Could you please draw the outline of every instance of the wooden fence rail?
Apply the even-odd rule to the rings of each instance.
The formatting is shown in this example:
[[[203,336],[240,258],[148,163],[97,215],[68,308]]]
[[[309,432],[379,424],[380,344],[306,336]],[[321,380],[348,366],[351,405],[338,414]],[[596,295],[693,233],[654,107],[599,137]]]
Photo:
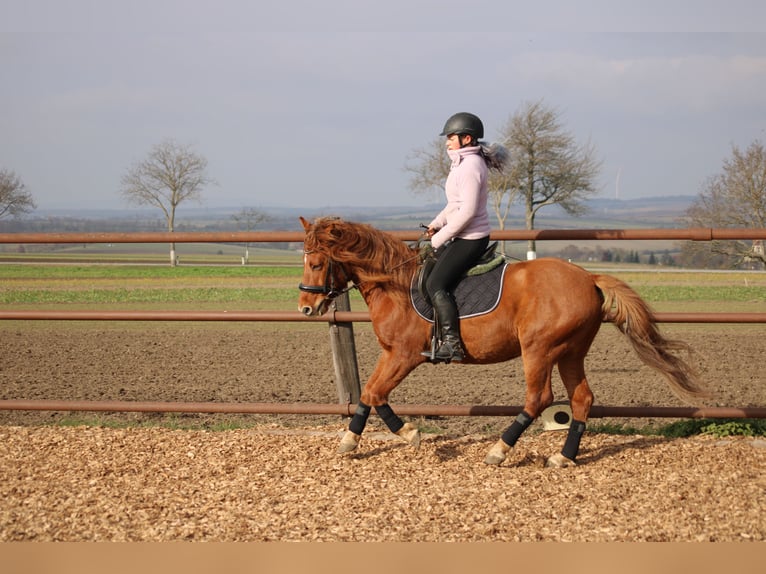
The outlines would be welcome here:
[[[340,402],[337,408],[322,405],[278,405],[231,405],[224,407],[215,403],[172,404],[140,403],[133,405],[118,402],[92,403],[85,401],[0,401],[0,410],[59,410],[63,407],[67,410],[147,410],[195,412],[237,412],[334,412],[351,413],[350,408],[359,400],[360,384],[352,328],[353,322],[370,320],[367,312],[351,312],[347,294],[337,300],[333,309],[322,317],[305,317],[300,312],[264,311],[244,312],[104,311],[22,311],[0,310],[0,320],[96,320],[119,321],[263,321],[328,322]],[[0,233],[0,243],[13,244],[103,243],[232,243],[303,242],[304,232],[265,231],[261,232],[171,232],[107,233]],[[577,229],[492,231],[492,240],[674,240],[708,241],[715,240],[766,240],[766,228],[700,228],[660,229]],[[594,416],[605,416],[752,417],[766,418],[766,409],[760,407],[703,409],[660,407],[594,407]],[[766,313],[655,313],[657,322],[688,323],[766,323]],[[521,407],[465,406],[409,406],[397,406],[402,413],[436,412],[466,416],[489,416],[520,412]],[[419,231],[391,231],[392,235],[402,240],[413,241],[420,237]]]
[[[0,243],[10,244],[41,243],[47,244],[64,243],[216,243],[303,242],[304,232],[282,231],[241,232],[183,232],[87,233],[0,233]],[[496,230],[491,233],[491,239],[496,240],[678,240],[706,241],[717,240],[766,240],[766,228],[652,228],[648,229],[554,229],[532,230]],[[412,241],[420,238],[420,231],[391,231],[390,233],[401,240]]]

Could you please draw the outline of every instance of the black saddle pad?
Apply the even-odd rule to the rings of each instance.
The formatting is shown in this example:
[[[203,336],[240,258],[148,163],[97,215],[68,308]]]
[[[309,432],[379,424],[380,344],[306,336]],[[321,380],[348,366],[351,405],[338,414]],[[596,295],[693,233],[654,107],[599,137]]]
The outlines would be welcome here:
[[[461,319],[489,313],[498,305],[502,293],[503,277],[508,264],[506,263],[484,274],[464,277],[453,292]],[[410,294],[412,305],[420,316],[433,323],[434,317],[433,308],[421,295],[417,287],[417,271],[411,283]]]

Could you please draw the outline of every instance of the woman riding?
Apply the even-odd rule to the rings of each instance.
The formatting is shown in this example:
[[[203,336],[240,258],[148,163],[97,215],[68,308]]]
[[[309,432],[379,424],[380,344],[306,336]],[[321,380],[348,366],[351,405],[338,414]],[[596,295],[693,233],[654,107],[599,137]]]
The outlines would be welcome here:
[[[441,342],[433,355],[430,351],[422,353],[435,362],[461,361],[465,358],[460,335],[458,311],[452,292],[462,275],[473,266],[485,251],[489,243],[490,225],[487,207],[488,193],[488,173],[490,168],[502,170],[508,157],[505,148],[496,144],[488,146],[479,140],[485,136],[481,119],[472,113],[461,112],[453,115],[446,121],[441,135],[446,137],[446,148],[451,161],[450,171],[445,184],[447,204],[428,226],[428,232],[436,257],[436,262],[426,282],[425,286],[434,309]]]

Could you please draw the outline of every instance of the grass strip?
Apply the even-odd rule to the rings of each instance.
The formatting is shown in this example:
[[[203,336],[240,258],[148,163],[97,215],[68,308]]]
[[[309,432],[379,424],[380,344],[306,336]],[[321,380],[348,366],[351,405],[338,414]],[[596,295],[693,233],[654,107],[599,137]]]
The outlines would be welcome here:
[[[708,435],[717,437],[740,436],[756,437],[766,436],[766,419],[716,419],[703,418],[699,419],[686,419],[660,426],[640,427],[640,428],[611,423],[595,424],[589,425],[588,432],[623,435],[648,435],[663,436],[669,438],[683,438],[698,435]]]
[[[296,303],[298,295],[297,287],[293,289],[269,288],[213,288],[192,288],[164,289],[160,288],[144,289],[102,289],[80,290],[18,290],[0,291],[0,305],[84,304],[96,304],[205,303],[233,303],[271,301]]]
[[[0,266],[0,280],[11,280],[15,281],[32,280],[61,279],[71,280],[82,279],[177,279],[220,278],[301,277],[303,268],[291,266],[176,266],[118,265],[77,265],[69,266],[47,265],[24,265],[10,264]]]

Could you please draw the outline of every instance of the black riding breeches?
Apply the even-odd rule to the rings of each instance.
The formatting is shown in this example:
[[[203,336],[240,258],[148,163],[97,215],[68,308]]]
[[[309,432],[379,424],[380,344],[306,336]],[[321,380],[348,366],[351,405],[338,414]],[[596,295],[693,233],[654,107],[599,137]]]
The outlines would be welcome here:
[[[476,263],[485,251],[489,243],[489,236],[479,239],[471,240],[456,238],[446,245],[438,249],[436,262],[426,281],[426,290],[430,296],[441,290],[451,293],[462,275]]]

